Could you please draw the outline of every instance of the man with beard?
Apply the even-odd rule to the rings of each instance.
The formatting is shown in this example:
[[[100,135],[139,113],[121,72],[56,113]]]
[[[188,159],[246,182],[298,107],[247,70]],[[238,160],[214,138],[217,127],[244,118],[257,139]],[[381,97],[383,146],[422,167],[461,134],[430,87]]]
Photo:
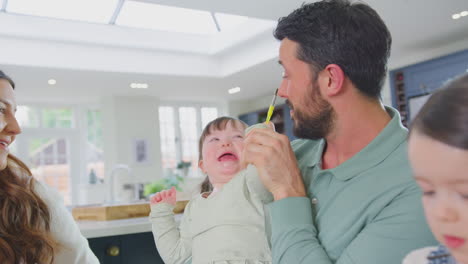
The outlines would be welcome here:
[[[294,122],[294,134],[301,139],[290,143],[287,137],[268,129],[255,129],[246,136],[244,152],[245,162],[255,165],[264,184],[273,194],[275,201],[267,206],[271,217],[273,263],[297,264],[301,263],[322,264],[336,263],[343,264],[391,264],[400,263],[404,256],[413,249],[433,245],[435,241],[426,224],[420,202],[421,192],[412,179],[406,153],[407,130],[402,126],[399,113],[395,109],[382,105],[380,95],[391,45],[390,33],[378,14],[370,7],[362,3],[352,4],[345,0],[329,0],[304,5],[279,21],[274,36],[280,41],[279,62],[285,70],[278,94],[287,99]]]

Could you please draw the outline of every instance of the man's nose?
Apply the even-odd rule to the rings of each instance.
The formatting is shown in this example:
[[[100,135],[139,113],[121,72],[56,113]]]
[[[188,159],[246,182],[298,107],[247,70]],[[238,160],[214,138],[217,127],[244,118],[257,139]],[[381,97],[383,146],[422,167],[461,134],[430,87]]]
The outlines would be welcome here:
[[[283,98],[288,98],[288,92],[289,80],[283,79],[278,90],[278,96],[279,96]]]

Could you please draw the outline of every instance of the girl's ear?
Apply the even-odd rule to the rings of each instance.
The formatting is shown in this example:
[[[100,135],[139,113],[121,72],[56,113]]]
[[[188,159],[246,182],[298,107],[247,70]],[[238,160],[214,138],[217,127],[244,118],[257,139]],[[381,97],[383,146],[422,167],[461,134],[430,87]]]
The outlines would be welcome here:
[[[206,174],[205,170],[204,169],[204,165],[203,167],[204,163],[203,165],[203,160],[199,160],[198,164],[199,170],[200,168],[202,172]]]

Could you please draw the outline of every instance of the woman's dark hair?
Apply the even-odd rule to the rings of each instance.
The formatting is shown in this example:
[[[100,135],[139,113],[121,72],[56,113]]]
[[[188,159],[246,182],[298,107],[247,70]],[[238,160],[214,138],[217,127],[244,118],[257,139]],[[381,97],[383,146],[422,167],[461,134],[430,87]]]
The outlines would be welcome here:
[[[13,89],[15,89],[15,84],[12,79],[8,76],[2,71],[0,69],[0,79],[3,79],[9,82]]]
[[[59,246],[52,237],[50,230],[51,217],[49,209],[43,200],[35,193],[34,188],[36,182],[27,166],[13,155],[8,154],[6,168],[0,171],[0,263],[5,264],[28,263],[53,263],[55,249]],[[14,89],[14,82],[0,70],[0,78],[8,81]]]
[[[392,40],[391,35],[385,24],[375,10],[363,3],[351,3],[347,0],[325,0],[319,2],[304,4],[287,16],[280,18],[274,33],[275,38],[282,40],[286,38],[298,43],[297,58],[311,65],[312,72],[316,73],[324,69],[329,64],[338,64],[345,74],[363,95],[377,99],[381,97],[381,91],[387,70],[387,60],[390,54]]]
[[[410,128],[410,135],[415,131],[438,141],[457,148],[468,150],[468,73],[451,82],[441,89],[437,91],[431,96],[412,122]]]
[[[199,140],[199,161],[203,159],[202,153],[203,147],[203,143],[207,136],[211,135],[212,132],[216,130],[224,130],[230,122],[236,127],[240,124],[244,130],[247,126],[247,124],[240,120],[232,117],[224,116],[223,117],[219,117],[208,123],[203,130]],[[201,189],[200,193],[211,192],[213,189],[213,187],[209,180],[209,177],[207,176],[201,185]]]

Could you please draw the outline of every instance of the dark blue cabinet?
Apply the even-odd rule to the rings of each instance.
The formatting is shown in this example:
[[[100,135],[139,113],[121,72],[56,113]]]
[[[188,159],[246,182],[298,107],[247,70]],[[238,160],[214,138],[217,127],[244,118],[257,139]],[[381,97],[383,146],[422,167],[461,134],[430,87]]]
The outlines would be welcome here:
[[[239,119],[243,121],[249,125],[249,126],[257,123],[258,121],[258,114],[255,112],[251,113],[245,114],[239,116]]]
[[[415,65],[407,68],[408,84],[408,96],[416,96],[422,93],[429,93],[443,86],[445,82],[449,81],[450,79],[467,71],[468,67],[468,52],[461,52]]]
[[[99,260],[101,264],[164,264],[156,249],[152,233],[150,232],[146,232],[144,233],[140,233],[124,235],[95,238],[89,239],[89,243],[92,250]]]
[[[459,75],[468,72],[468,50],[466,50],[445,56],[405,67],[393,70],[390,73],[390,80],[393,106],[400,111],[405,125],[407,120],[411,112],[408,99],[431,93],[435,90],[441,87],[447,82]]]

